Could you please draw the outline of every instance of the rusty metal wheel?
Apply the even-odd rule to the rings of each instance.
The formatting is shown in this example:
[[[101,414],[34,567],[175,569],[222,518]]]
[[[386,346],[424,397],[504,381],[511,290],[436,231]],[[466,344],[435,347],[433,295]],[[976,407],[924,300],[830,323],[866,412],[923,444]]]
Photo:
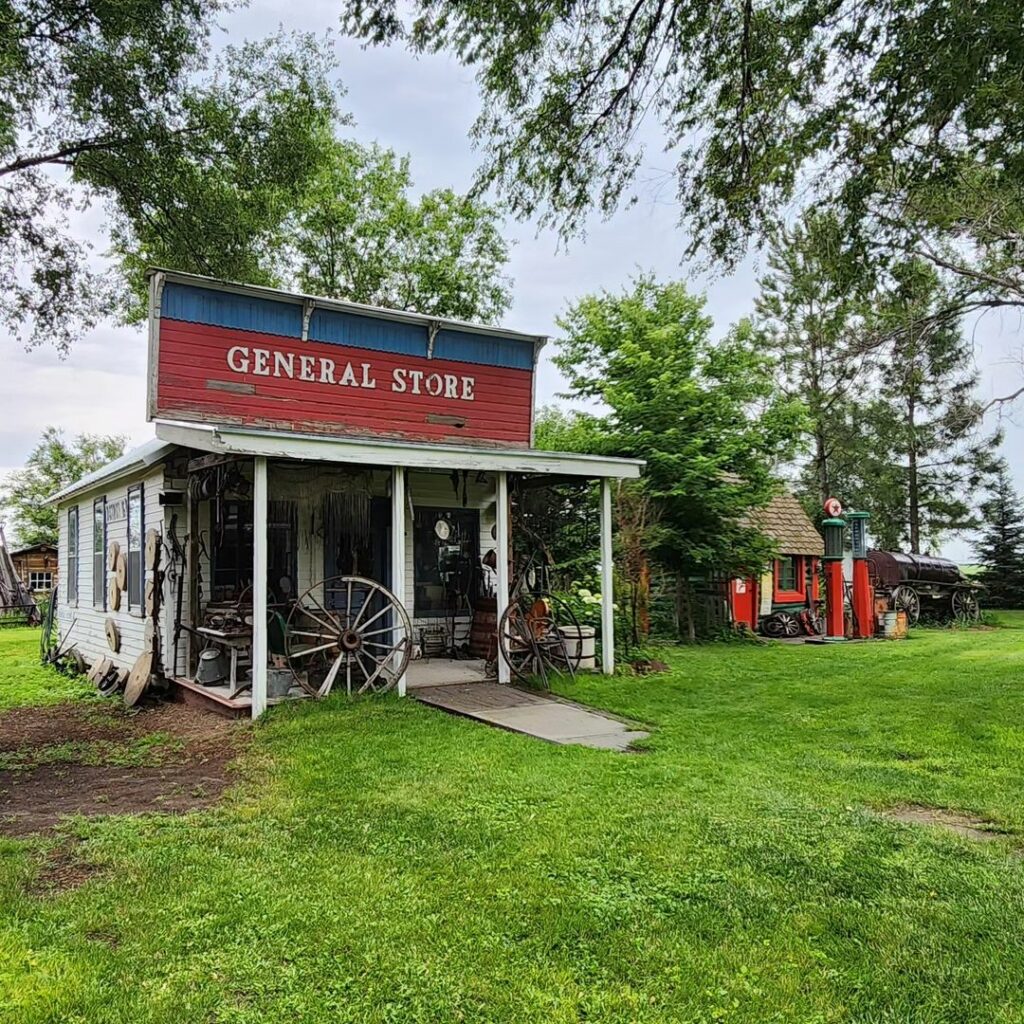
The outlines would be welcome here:
[[[335,576],[310,586],[293,604],[285,624],[285,657],[296,683],[310,695],[322,697],[329,693],[341,675],[344,679],[347,693],[385,692],[393,688],[406,670],[413,646],[412,625],[404,606],[392,592],[375,581],[360,576]]]
[[[918,622],[921,611],[921,600],[914,587],[904,584],[896,587],[892,593],[892,601],[893,609],[897,611],[903,610],[906,614],[908,625],[913,626]]]
[[[498,626],[498,647],[500,656],[509,666],[513,674],[526,683],[538,679],[546,687],[550,673],[566,673],[573,677],[579,667],[582,655],[582,643],[579,637],[579,623],[568,604],[552,593],[522,595],[518,600],[513,600],[503,614]]]
[[[956,619],[963,622],[974,622],[980,618],[980,606],[976,595],[972,590],[961,588],[953,591],[951,598],[951,605],[953,614]]]

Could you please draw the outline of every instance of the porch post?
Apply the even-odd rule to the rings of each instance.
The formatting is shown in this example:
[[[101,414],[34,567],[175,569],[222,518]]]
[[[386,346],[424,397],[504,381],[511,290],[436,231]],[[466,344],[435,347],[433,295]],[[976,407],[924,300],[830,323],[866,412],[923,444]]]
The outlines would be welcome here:
[[[407,599],[405,584],[405,560],[406,556],[405,529],[405,507],[406,503],[405,490],[405,467],[395,466],[392,470],[391,539],[391,590],[403,607]],[[404,672],[397,682],[397,691],[400,697],[406,695],[406,676]]]
[[[614,672],[614,593],[611,496],[611,481],[607,478],[601,478],[601,506],[600,523],[601,545],[601,619],[602,671],[608,676]]]
[[[501,470],[497,475],[496,516],[497,564],[496,568],[497,578],[496,608],[498,624],[508,606],[509,600],[509,508],[507,473]],[[499,652],[497,660],[498,681],[502,684],[509,684],[511,680],[510,668]]]
[[[268,618],[267,595],[268,544],[267,505],[268,492],[267,473],[267,461],[265,456],[255,456],[254,462],[253,517],[253,588],[252,692],[251,711],[253,720],[259,718],[267,708]]]

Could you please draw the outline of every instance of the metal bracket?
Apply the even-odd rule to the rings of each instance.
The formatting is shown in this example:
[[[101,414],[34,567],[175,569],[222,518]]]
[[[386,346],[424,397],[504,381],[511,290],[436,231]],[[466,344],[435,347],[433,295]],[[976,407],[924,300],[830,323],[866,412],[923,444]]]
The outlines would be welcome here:
[[[428,335],[427,358],[432,359],[433,355],[435,340],[438,332],[442,326],[441,321],[433,320],[428,323]]]
[[[306,299],[303,304],[303,314],[302,321],[301,340],[304,342],[308,341],[309,322],[316,304],[314,299]]]

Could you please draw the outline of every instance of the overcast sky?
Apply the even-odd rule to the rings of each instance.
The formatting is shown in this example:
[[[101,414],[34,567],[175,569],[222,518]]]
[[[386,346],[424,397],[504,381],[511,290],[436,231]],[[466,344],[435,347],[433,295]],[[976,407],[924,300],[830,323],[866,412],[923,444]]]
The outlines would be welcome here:
[[[551,233],[537,231],[533,224],[509,223],[506,234],[515,241],[509,271],[514,279],[514,302],[504,325],[534,333],[556,334],[555,318],[571,298],[603,288],[619,290],[637,270],[653,270],[661,278],[685,278],[693,290],[705,291],[718,334],[751,309],[755,293],[756,260],[750,260],[732,276],[708,278],[680,263],[686,240],[678,225],[672,184],[665,174],[672,162],[656,148],[646,158],[641,202],[606,222],[593,217],[585,237],[564,248]],[[83,336],[63,362],[51,348],[25,352],[14,340],[0,332],[0,409],[0,472],[21,466],[43,428],[53,423],[69,432],[125,433],[136,444],[153,434],[145,419],[145,346],[142,330],[105,327]],[[467,138],[480,103],[472,74],[444,57],[414,57],[400,48],[364,50],[351,40],[338,39],[339,75],[347,93],[342,104],[356,122],[346,134],[362,142],[375,141],[411,156],[416,188],[468,187],[478,160]],[[214,45],[267,35],[279,28],[317,32],[335,28],[341,1],[304,0],[282,3],[267,0],[224,18]],[[1017,355],[1024,344],[1024,327],[1018,314],[991,314],[972,326],[985,397],[1022,385]],[[1007,420],[1005,450],[1019,489],[1024,490],[1024,405],[1013,420]],[[97,207],[78,216],[74,229],[101,253],[106,245],[103,212]],[[558,373],[546,358],[541,365],[537,390],[538,402],[551,401],[560,388]],[[945,554],[964,561],[970,557],[969,544],[954,538],[945,545]]]

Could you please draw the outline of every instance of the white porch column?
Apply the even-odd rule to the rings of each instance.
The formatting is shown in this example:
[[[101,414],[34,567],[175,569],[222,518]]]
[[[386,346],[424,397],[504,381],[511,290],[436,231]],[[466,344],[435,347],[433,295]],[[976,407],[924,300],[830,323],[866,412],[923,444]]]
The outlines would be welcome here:
[[[497,564],[496,568],[497,580],[496,607],[498,624],[508,605],[509,599],[509,506],[507,472],[501,471],[497,473],[496,514]],[[506,685],[511,682],[510,668],[499,652],[497,660],[498,682]]]
[[[253,517],[253,588],[252,694],[251,709],[253,719],[260,717],[267,707],[268,626],[267,585],[268,557],[268,502],[267,460],[265,456],[255,456],[254,461]]]
[[[600,523],[601,545],[601,617],[602,671],[608,676],[614,672],[614,581],[613,568],[611,482],[608,478],[601,478],[601,508]]]
[[[392,468],[391,505],[391,590],[400,602],[404,605],[407,599],[405,583],[406,540],[405,535],[405,508],[406,504],[405,487],[405,468],[396,466]],[[398,696],[406,696],[406,676],[404,672],[397,684]]]

